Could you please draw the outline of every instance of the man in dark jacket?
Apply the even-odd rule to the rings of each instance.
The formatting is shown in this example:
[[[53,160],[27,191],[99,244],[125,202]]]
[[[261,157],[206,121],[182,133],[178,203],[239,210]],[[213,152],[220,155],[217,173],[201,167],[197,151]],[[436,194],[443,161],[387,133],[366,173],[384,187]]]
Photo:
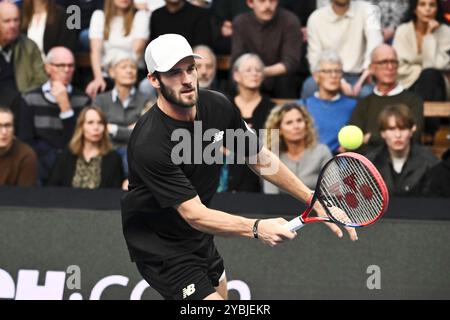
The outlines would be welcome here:
[[[40,52],[36,44],[25,36],[20,34],[20,15],[19,10],[15,4],[5,1],[0,2],[0,103],[7,105],[11,105],[19,93],[22,93],[35,87],[42,85],[46,80],[43,63]]]
[[[416,128],[410,108],[405,105],[398,104],[388,106],[381,112],[378,120],[381,136],[385,142],[384,145],[368,153],[367,156],[379,170],[385,181],[391,195],[411,196],[424,195],[429,186],[429,177],[428,172],[438,161],[436,157],[426,148],[417,144],[412,143],[412,138]]]

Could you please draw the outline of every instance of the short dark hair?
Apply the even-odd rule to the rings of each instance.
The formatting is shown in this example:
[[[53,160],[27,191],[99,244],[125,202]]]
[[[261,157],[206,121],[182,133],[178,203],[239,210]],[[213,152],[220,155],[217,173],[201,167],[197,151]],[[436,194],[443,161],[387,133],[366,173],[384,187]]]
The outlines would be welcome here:
[[[378,118],[379,131],[384,131],[388,129],[388,124],[389,118],[393,116],[396,121],[396,126],[402,129],[411,129],[415,126],[415,121],[412,115],[411,109],[407,105],[403,104],[395,104],[386,106],[380,114]]]

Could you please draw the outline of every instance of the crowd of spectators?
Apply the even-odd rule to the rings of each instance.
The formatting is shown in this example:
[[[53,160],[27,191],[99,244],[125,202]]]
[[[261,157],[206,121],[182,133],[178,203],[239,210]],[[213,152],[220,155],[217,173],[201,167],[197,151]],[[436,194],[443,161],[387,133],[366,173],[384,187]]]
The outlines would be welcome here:
[[[202,58],[196,62],[200,88],[219,91],[228,96],[249,126],[255,129],[269,149],[278,151],[282,161],[310,187],[314,188],[321,167],[334,155],[345,151],[336,138],[340,129],[349,124],[359,126],[364,133],[364,144],[355,151],[366,155],[380,171],[393,195],[411,195],[450,196],[450,151],[445,152],[440,162],[421,141],[423,134],[433,135],[442,125],[448,125],[448,119],[425,119],[424,101],[450,101],[450,0],[133,0],[95,0],[75,1],[53,0],[0,0],[0,185],[35,186],[61,186],[79,188],[128,188],[127,142],[138,119],[157,99],[156,92],[149,82],[143,57],[146,44],[164,33],[182,34]],[[253,192],[280,193],[276,187],[259,179],[246,165],[224,163],[218,192]],[[79,53],[89,54],[90,69],[81,71],[75,63]],[[82,10],[77,28],[70,27],[73,11],[68,10],[73,4]],[[218,70],[218,55],[229,57],[230,71]],[[276,106],[273,99],[290,99],[289,103]],[[272,130],[279,132],[279,138],[273,140]],[[224,150],[226,160],[230,155]]]

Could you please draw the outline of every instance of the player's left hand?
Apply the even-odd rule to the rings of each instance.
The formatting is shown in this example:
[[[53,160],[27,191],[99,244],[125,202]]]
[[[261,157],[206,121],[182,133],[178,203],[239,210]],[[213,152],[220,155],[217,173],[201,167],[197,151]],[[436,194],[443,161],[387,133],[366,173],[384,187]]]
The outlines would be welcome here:
[[[338,236],[339,238],[343,238],[343,233],[341,229],[337,224],[328,222],[324,223],[330,228],[332,232]],[[315,211],[319,217],[328,217],[325,211],[325,210],[320,203],[320,202],[317,201],[314,206]],[[344,227],[352,241],[357,241],[358,239],[357,233],[355,229],[355,228],[348,227]],[[346,215],[345,212],[342,211],[343,214]]]

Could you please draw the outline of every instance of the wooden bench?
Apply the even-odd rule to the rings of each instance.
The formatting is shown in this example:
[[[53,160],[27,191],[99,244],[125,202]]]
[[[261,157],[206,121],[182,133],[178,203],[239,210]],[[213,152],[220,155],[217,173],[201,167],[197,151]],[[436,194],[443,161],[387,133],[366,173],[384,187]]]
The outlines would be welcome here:
[[[424,105],[424,116],[426,117],[430,117],[449,118],[450,116],[450,102],[425,102]]]

